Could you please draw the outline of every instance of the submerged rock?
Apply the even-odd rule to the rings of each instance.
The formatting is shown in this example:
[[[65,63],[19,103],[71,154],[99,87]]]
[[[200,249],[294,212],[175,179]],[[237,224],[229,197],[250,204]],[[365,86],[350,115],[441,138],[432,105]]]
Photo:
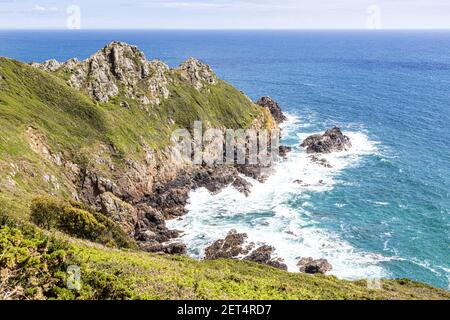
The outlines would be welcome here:
[[[310,160],[315,163],[321,166],[328,168],[332,168],[332,165],[324,158],[320,158],[315,155],[313,155],[309,157]]]
[[[288,146],[281,145],[279,148],[279,153],[280,157],[287,158],[287,154],[292,151],[292,147]]]
[[[283,113],[280,107],[277,102],[270,97],[266,96],[261,98],[256,102],[256,104],[269,109],[273,117],[277,123],[281,123],[287,120],[287,118]]]
[[[302,258],[298,261],[297,266],[299,267],[299,271],[304,273],[313,274],[324,274],[332,270],[332,265],[325,259],[320,259],[314,260],[314,259],[310,257],[308,258]]]
[[[250,183],[246,180],[238,176],[232,184],[233,187],[237,190],[242,193],[247,197],[250,195],[251,191],[252,184]]]
[[[335,126],[335,128],[327,130],[324,134],[318,134],[307,137],[300,146],[307,149],[306,150],[307,153],[329,153],[337,151],[345,151],[351,148],[352,145],[349,137],[345,136],[339,128]]]

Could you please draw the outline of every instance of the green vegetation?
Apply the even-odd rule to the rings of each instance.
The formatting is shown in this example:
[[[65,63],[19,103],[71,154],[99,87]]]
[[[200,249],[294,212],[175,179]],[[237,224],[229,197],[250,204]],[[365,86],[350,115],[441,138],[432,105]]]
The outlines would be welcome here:
[[[368,290],[365,281],[352,282],[339,280],[331,276],[293,274],[267,266],[245,261],[220,260],[212,261],[197,261],[184,257],[176,257],[113,249],[74,240],[64,240],[29,227],[20,227],[3,224],[0,228],[0,264],[1,271],[0,286],[0,299],[43,299],[47,298],[54,299],[450,299],[450,293],[408,280],[383,280],[381,290]],[[66,268],[71,265],[79,266],[81,270],[81,290],[69,290],[66,285],[67,279]]]
[[[133,240],[123,232],[121,228],[113,221],[107,217],[91,208],[75,202],[67,203],[48,196],[35,198],[32,202],[31,209],[31,221],[37,225],[48,230],[55,229],[59,230],[67,234],[78,238],[100,243],[111,247],[128,248],[138,248]]]

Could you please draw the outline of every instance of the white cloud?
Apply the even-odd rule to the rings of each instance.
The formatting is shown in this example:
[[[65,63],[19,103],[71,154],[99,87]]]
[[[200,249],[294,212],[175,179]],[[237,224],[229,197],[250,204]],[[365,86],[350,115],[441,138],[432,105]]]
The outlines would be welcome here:
[[[56,7],[52,6],[53,7],[48,7],[41,5],[37,4],[39,5],[35,5],[33,9],[35,11],[46,12],[44,11],[51,12],[56,12],[60,10]]]

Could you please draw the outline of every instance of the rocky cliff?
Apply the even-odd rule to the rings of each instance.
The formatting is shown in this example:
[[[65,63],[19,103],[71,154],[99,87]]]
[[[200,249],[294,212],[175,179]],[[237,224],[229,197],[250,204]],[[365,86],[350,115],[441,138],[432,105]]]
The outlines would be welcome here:
[[[90,206],[116,223],[147,252],[185,253],[184,245],[173,241],[179,233],[166,229],[165,220],[185,214],[189,190],[204,186],[213,193],[231,184],[248,195],[249,186],[238,174],[246,174],[258,178],[261,173],[255,166],[194,166],[188,163],[181,163],[173,159],[171,133],[178,128],[191,129],[195,121],[202,121],[204,128],[235,129],[273,129],[278,126],[270,108],[252,103],[244,94],[218,78],[209,66],[191,57],[173,70],[160,61],[148,61],[138,48],[121,42],[112,42],[84,61],[72,59],[62,63],[54,60],[28,65],[4,58],[0,59],[1,90],[0,94],[2,135],[8,139],[0,141],[0,156],[0,200],[17,211],[28,212],[28,205],[37,194],[49,194],[67,201],[75,200]],[[16,200],[19,194],[23,201],[19,205]]]

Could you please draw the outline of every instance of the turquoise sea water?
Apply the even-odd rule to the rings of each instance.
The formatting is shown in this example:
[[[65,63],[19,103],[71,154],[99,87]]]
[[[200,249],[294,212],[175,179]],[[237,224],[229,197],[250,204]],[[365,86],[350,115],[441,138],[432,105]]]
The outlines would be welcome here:
[[[350,152],[327,156],[334,168],[324,169],[310,163],[301,149],[296,147],[288,160],[279,164],[275,175],[264,186],[256,183],[251,196],[247,198],[230,188],[217,195],[210,195],[204,190],[193,191],[189,207],[192,211],[181,221],[175,221],[170,224],[186,231],[184,238],[193,256],[200,257],[205,246],[232,228],[249,234],[250,240],[266,242],[276,247],[279,255],[285,259],[291,270],[295,272],[295,259],[300,256],[326,257],[334,265],[333,273],[342,278],[383,277],[404,277],[422,281],[443,288],[448,288],[450,279],[450,32],[402,32],[254,31],[88,31],[74,32],[52,31],[0,31],[0,55],[27,61],[41,61],[51,58],[63,60],[73,57],[84,59],[112,40],[120,40],[139,46],[149,59],[161,59],[174,67],[190,56],[194,56],[211,65],[219,76],[242,90],[253,99],[267,94],[275,98],[289,115],[289,121],[285,125],[285,143],[297,146],[301,138],[338,124],[353,139],[354,147]],[[310,185],[304,186],[293,183],[299,178]]]

